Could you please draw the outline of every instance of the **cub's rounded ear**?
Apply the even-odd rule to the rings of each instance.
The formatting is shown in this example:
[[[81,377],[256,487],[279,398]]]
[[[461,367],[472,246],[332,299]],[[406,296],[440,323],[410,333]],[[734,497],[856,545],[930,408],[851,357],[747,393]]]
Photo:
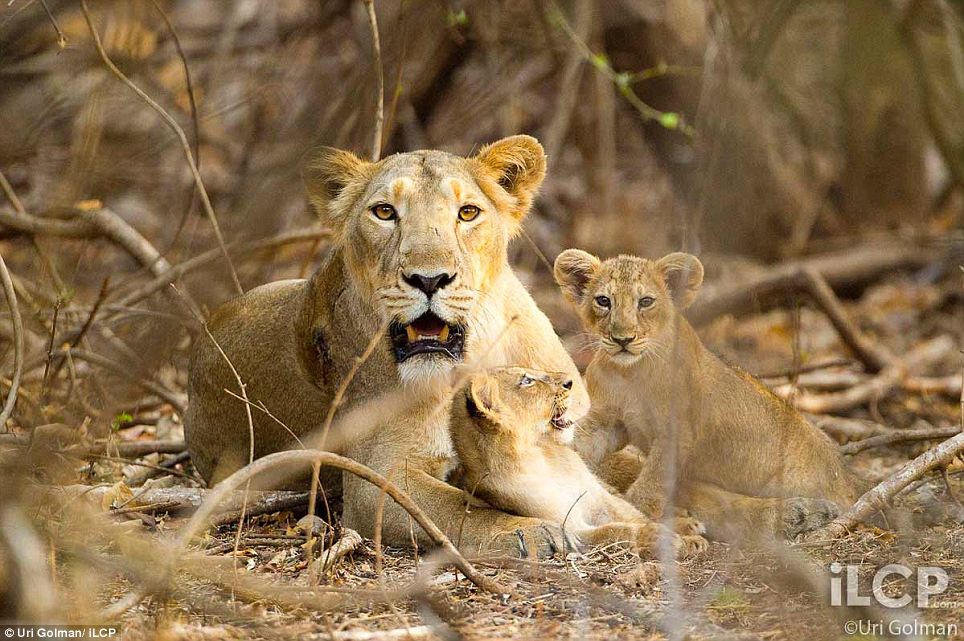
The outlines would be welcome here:
[[[703,265],[695,256],[686,253],[676,252],[663,257],[657,261],[657,265],[662,273],[674,302],[679,309],[685,309],[694,301],[703,281],[704,271]]]
[[[360,158],[352,152],[328,147],[321,147],[306,164],[303,171],[303,179],[309,199],[320,216],[331,216],[338,208],[336,202],[342,199],[349,202],[360,195],[370,177],[374,164]]]
[[[577,249],[568,249],[558,255],[554,264],[554,276],[557,283],[568,298],[578,304],[583,301],[586,287],[597,271],[601,263],[598,258],[587,252]]]
[[[515,135],[497,141],[483,147],[474,158],[492,173],[497,182],[515,201],[514,206],[510,207],[510,212],[516,219],[520,219],[528,213],[536,193],[546,174],[547,163],[544,149],[536,139],[527,135]]]
[[[502,424],[502,407],[497,379],[485,373],[479,373],[471,377],[469,385],[469,393],[467,399],[469,413],[483,416],[491,422],[498,424]]]

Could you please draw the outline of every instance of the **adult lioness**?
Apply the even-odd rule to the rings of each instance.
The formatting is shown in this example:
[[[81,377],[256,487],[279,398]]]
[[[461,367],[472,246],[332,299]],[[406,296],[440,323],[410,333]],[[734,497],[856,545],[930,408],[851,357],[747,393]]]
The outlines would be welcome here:
[[[372,164],[344,151],[326,149],[305,172],[309,197],[333,233],[332,248],[309,280],[285,281],[259,287],[217,309],[208,325],[216,341],[239,372],[251,402],[261,402],[295,434],[261,412],[254,411],[254,457],[293,446],[293,435],[300,437],[322,425],[337,390],[373,338],[381,333],[375,349],[348,385],[343,410],[403,389],[408,407],[361,434],[345,430],[330,435],[327,445],[395,479],[442,528],[460,529],[464,548],[521,544],[517,531],[542,548],[561,540],[556,526],[494,510],[475,510],[463,520],[462,492],[442,481],[454,453],[447,428],[447,393],[443,382],[454,365],[464,362],[487,366],[515,363],[572,374],[574,413],[588,410],[588,397],[573,363],[552,328],[507,263],[507,243],[517,233],[545,173],[545,155],[536,139],[515,135],[482,148],[475,156],[465,158],[434,150],[397,154]],[[199,339],[191,364],[186,437],[196,467],[209,482],[216,482],[248,461],[250,441],[244,405],[223,392],[238,385],[214,341]],[[343,495],[345,524],[370,537],[381,491],[351,477],[344,480]],[[413,530],[419,541],[429,541],[389,499],[384,509],[384,540],[392,544],[409,544]]]
[[[708,350],[679,311],[692,302],[702,282],[703,266],[693,255],[674,253],[654,261],[623,255],[604,262],[581,250],[566,250],[555,260],[555,277],[569,299],[577,304],[582,320],[599,347],[585,375],[593,406],[585,422],[587,437],[579,440],[579,451],[595,463],[629,442],[648,452],[640,475],[627,492],[627,499],[652,517],[661,513],[667,477],[678,486],[680,503],[706,524],[711,535],[732,538],[754,533],[763,528],[792,535],[819,525],[836,514],[836,506],[847,507],[856,500],[858,480],[847,469],[833,442],[750,376],[727,366]]]
[[[588,468],[579,455],[567,445],[572,439],[573,428],[567,417],[569,390],[573,383],[569,375],[516,367],[492,369],[474,374],[456,394],[452,404],[450,428],[464,478],[463,485],[474,496],[513,513],[538,517],[562,524],[581,541],[595,545],[628,544],[644,556],[652,556],[661,535],[683,556],[706,549],[708,544],[698,533],[701,526],[692,519],[680,519],[676,526],[685,525],[687,532],[682,536],[649,519],[626,501],[612,493]]]

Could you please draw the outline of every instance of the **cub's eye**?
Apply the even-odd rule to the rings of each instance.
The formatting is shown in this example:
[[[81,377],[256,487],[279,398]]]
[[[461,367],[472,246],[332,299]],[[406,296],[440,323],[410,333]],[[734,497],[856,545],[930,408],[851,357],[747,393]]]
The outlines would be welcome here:
[[[608,309],[611,307],[611,300],[606,296],[599,295],[601,296],[596,296],[594,300],[596,304],[603,308]]]
[[[650,307],[654,304],[655,300],[652,296],[644,296],[638,301],[638,305],[639,309],[645,309]]]
[[[397,219],[397,212],[393,206],[385,203],[374,205],[370,210],[375,217],[383,221],[389,221]]]
[[[528,387],[534,384],[535,380],[527,375],[523,374],[519,382],[519,387]]]
[[[472,205],[464,205],[459,209],[458,216],[459,220],[466,222],[470,222],[476,219],[481,212],[479,207]]]

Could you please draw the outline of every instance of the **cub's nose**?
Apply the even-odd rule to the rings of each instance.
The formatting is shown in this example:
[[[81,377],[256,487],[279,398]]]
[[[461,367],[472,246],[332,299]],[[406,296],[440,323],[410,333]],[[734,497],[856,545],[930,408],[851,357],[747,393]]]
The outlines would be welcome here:
[[[455,275],[446,273],[429,276],[416,273],[408,275],[403,274],[403,280],[411,286],[421,291],[429,298],[437,291],[449,285],[454,279]]]
[[[562,382],[562,387],[567,390],[571,390],[573,386],[573,380],[571,379],[566,379],[566,380]]]
[[[612,340],[624,349],[631,343],[636,339],[636,335],[629,337],[620,337],[612,336]]]

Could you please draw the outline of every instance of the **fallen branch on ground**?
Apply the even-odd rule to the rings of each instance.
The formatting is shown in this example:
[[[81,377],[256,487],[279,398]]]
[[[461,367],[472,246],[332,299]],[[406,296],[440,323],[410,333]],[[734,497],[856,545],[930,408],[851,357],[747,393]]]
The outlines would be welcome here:
[[[195,509],[201,506],[214,490],[202,488],[171,487],[161,488],[135,489],[135,498],[131,507],[165,504],[176,504],[171,511]],[[269,514],[306,505],[308,501],[308,492],[280,491],[250,491],[246,516]],[[244,492],[232,492],[224,497],[217,513],[212,515],[211,523],[216,526],[236,520],[235,515],[244,501]],[[70,485],[62,488],[63,492],[73,499],[82,498],[100,505],[104,497],[113,489],[109,486]]]
[[[862,440],[881,435],[893,433],[895,430],[879,423],[865,419],[858,419],[827,415],[821,415],[804,413],[804,417],[812,424],[820,429],[837,441],[845,443]]]
[[[955,348],[954,342],[948,335],[942,335],[918,346],[888,366],[872,379],[840,392],[821,394],[798,393],[793,400],[794,406],[801,411],[817,414],[842,413],[884,397],[900,385],[909,375],[939,361]]]
[[[726,314],[738,315],[762,310],[784,301],[788,287],[798,281],[801,270],[812,270],[823,277],[833,290],[848,289],[873,280],[882,274],[905,268],[922,267],[935,261],[935,250],[895,243],[891,245],[882,245],[846,250],[789,262],[771,267],[767,274],[714,291],[708,291],[688,309],[686,316],[695,325],[700,325]]]
[[[960,427],[951,427],[924,429],[902,430],[889,434],[885,434],[845,444],[840,449],[841,453],[851,455],[873,448],[900,443],[937,439],[945,439],[960,433]]]
[[[964,433],[960,433],[924,453],[905,465],[898,471],[861,496],[851,508],[828,525],[807,535],[808,540],[833,540],[845,535],[851,529],[877,512],[882,511],[896,494],[911,483],[932,470],[949,465],[955,457],[964,451]]]

